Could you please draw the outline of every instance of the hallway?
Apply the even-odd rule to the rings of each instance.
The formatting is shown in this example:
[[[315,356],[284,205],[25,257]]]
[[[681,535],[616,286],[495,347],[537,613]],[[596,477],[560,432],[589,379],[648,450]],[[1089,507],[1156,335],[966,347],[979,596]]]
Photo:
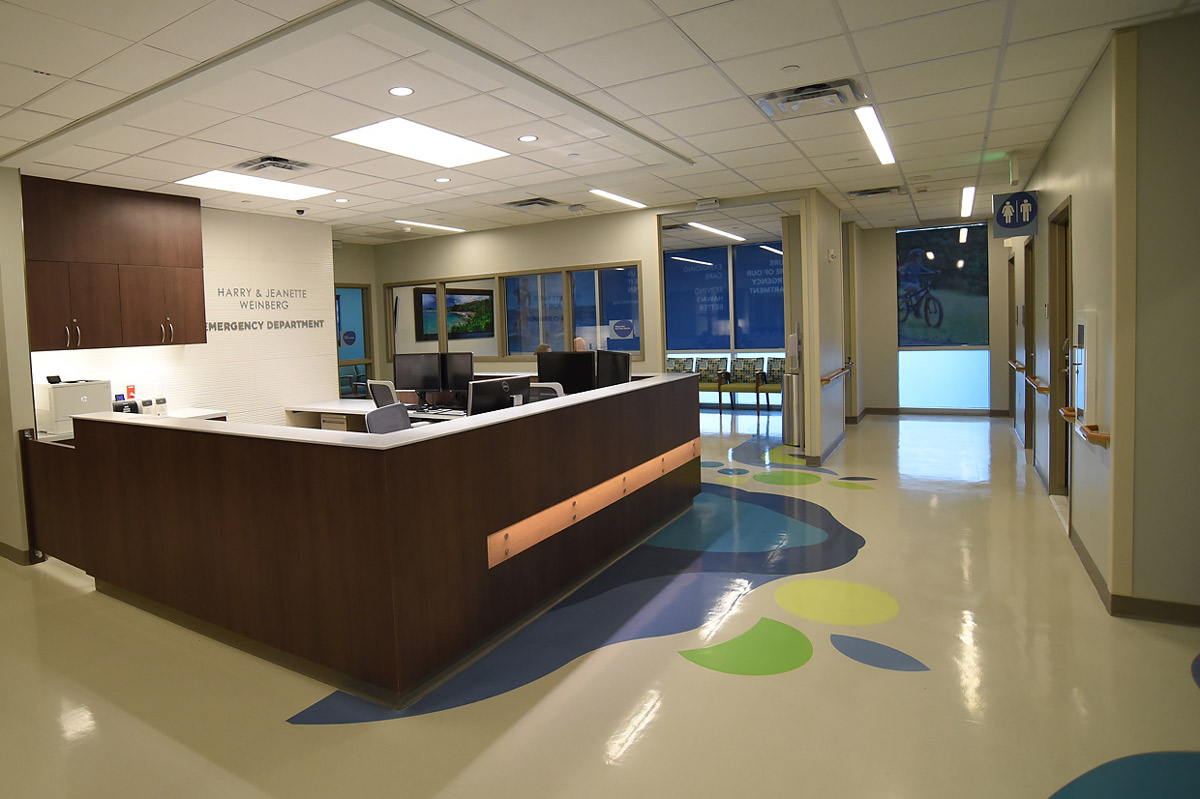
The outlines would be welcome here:
[[[403,718],[335,693],[329,687],[95,593],[90,578],[56,561],[25,569],[0,560],[0,774],[11,797],[565,797],[661,796],[1047,797],[1093,768],[1126,755],[1200,749],[1200,690],[1192,663],[1200,653],[1200,629],[1112,618],[1106,614],[1007,418],[868,415],[822,468],[809,469],[781,442],[779,414],[704,412],[701,419],[703,491],[694,508],[510,640],[448,682],[427,706]],[[1196,760],[1166,764],[1198,779]]]

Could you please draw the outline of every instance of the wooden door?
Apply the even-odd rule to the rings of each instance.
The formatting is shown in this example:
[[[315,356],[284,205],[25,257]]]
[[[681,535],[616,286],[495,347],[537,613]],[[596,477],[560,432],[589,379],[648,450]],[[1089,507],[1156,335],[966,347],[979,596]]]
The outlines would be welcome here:
[[[163,268],[155,266],[141,266],[121,264],[120,269],[121,317],[123,345],[130,346],[157,345],[167,343],[166,308],[164,298]]]
[[[57,350],[69,347],[73,340],[73,331],[71,327],[69,264],[59,261],[28,261],[26,265],[26,280],[28,319],[31,351]]]
[[[72,347],[85,348],[95,348],[120,346],[122,342],[121,299],[117,264],[80,263],[72,262],[69,266],[70,285],[71,331],[76,335]]]
[[[183,344],[206,343],[206,326],[203,275],[203,269],[176,267],[162,267],[167,327],[167,343]]]

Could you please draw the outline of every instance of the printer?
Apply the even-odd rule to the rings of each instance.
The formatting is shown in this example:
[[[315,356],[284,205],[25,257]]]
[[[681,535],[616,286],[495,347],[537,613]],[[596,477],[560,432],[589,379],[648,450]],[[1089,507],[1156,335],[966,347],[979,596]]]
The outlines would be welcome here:
[[[110,382],[106,380],[81,380],[67,382],[34,384],[36,424],[39,431],[54,435],[69,434],[73,433],[72,415],[111,410],[111,391]]]

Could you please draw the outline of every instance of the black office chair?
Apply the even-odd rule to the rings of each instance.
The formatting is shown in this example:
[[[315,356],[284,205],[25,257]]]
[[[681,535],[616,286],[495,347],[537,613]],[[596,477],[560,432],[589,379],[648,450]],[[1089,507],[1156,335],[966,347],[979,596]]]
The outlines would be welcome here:
[[[382,381],[369,379],[365,382],[367,390],[377,409],[386,405],[394,404],[398,401],[395,389],[391,381]]]
[[[365,417],[366,428],[369,433],[387,433],[410,429],[412,426],[407,409],[403,404],[396,403],[376,408],[368,412]]]

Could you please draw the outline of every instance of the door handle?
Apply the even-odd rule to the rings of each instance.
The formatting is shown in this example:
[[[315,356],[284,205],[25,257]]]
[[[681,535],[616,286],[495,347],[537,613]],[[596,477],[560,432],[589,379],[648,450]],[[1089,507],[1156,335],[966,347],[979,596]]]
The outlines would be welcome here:
[[[77,336],[76,343],[77,348],[81,347],[81,335],[80,328],[77,324],[75,327]]]
[[[70,330],[68,326],[64,326],[64,330],[66,334],[66,347],[69,348],[71,339],[70,338]]]
[[[166,333],[165,326],[160,322],[160,329],[161,333],[160,344],[165,343],[166,341]]]
[[[167,322],[170,329],[170,343],[174,343],[174,332],[173,323]]]

